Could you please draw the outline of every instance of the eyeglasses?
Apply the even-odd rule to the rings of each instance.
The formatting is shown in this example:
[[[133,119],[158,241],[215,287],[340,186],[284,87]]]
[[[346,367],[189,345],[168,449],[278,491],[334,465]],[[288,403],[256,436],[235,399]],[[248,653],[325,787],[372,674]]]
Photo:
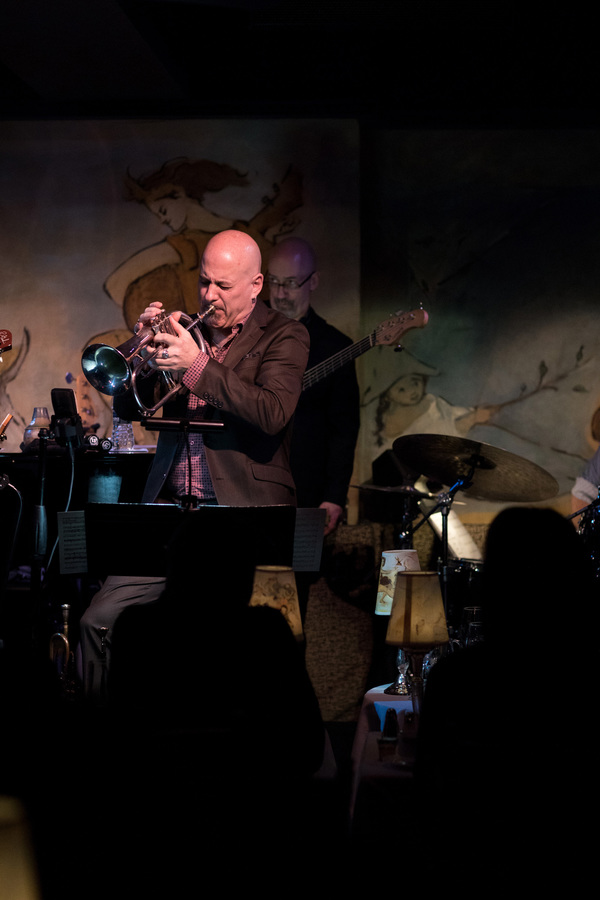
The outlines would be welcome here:
[[[316,270],[309,274],[306,278],[301,281],[294,277],[286,278],[281,282],[272,276],[268,274],[266,280],[269,287],[275,290],[281,288],[285,291],[293,291],[298,289],[304,285],[315,273]]]

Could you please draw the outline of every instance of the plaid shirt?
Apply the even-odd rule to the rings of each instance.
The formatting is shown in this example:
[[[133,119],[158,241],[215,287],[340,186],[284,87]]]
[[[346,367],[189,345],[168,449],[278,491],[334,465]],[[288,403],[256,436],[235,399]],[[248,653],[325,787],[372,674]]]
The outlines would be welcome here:
[[[202,434],[192,433],[181,436],[173,465],[165,484],[165,492],[173,500],[190,494],[201,500],[212,500],[216,499],[207,461],[204,443]],[[231,335],[219,346],[207,342],[208,354],[200,352],[194,362],[183,376],[183,384],[190,389],[201,375],[211,357],[219,363],[223,362],[235,338],[240,332],[251,311],[243,321],[233,327]],[[207,403],[190,391],[187,404],[187,416],[191,421],[202,417],[202,409]],[[190,482],[190,460],[191,462],[191,485]]]

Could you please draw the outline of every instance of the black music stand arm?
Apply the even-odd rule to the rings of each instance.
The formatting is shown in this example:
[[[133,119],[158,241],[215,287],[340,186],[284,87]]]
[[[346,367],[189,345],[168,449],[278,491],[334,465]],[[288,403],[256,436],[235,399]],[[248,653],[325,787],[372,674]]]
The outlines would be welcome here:
[[[184,437],[187,451],[190,491],[191,489],[191,454],[189,444],[189,433],[204,433],[224,430],[224,423],[219,421],[180,419],[163,419],[142,418],[141,425],[148,430],[153,430],[182,433]],[[181,498],[181,505],[188,509],[197,507],[199,498],[190,493]]]
[[[141,420],[141,426],[147,430],[158,431],[170,431],[196,433],[204,433],[209,432],[222,431],[225,427],[224,423],[220,421],[200,420],[191,420],[186,418],[178,419],[170,419],[160,418],[156,419],[148,417]]]

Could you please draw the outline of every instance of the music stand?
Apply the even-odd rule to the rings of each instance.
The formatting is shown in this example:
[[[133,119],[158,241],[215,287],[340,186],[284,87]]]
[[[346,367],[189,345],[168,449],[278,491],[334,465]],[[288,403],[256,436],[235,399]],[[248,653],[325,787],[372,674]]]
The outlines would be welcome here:
[[[202,420],[204,419],[193,420],[187,419],[143,418],[140,423],[146,430],[188,433],[196,433],[215,432],[222,431],[225,427],[225,423],[221,421]]]
[[[221,421],[215,421],[203,419],[191,420],[186,418],[178,419],[158,419],[144,418],[141,423],[145,429],[179,433],[184,435],[187,453],[189,486],[191,490],[192,478],[192,460],[188,437],[190,433],[202,433],[222,431],[226,425]],[[190,493],[181,497],[181,505],[187,508],[196,508],[199,498]]]
[[[296,512],[295,507],[285,506],[244,507],[202,506],[196,509],[186,509],[174,504],[107,504],[87,503],[85,510],[85,519],[88,572],[99,575],[166,576],[173,542],[182,539],[194,550],[191,567],[219,566],[224,568],[245,565],[267,564],[292,566]]]

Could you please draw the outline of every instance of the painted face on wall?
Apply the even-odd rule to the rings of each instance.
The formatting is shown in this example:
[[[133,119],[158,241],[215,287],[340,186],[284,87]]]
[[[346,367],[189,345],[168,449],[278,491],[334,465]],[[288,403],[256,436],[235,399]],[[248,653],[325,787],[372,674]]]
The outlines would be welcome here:
[[[414,374],[410,374],[401,377],[391,385],[387,392],[390,400],[402,406],[412,406],[418,404],[423,397],[425,392],[425,379],[422,375]]]
[[[169,228],[174,232],[178,232],[184,229],[186,225],[188,213],[188,205],[190,201],[184,191],[178,189],[174,189],[166,195],[152,199],[148,199],[147,206],[150,211],[155,214],[161,223]]]

